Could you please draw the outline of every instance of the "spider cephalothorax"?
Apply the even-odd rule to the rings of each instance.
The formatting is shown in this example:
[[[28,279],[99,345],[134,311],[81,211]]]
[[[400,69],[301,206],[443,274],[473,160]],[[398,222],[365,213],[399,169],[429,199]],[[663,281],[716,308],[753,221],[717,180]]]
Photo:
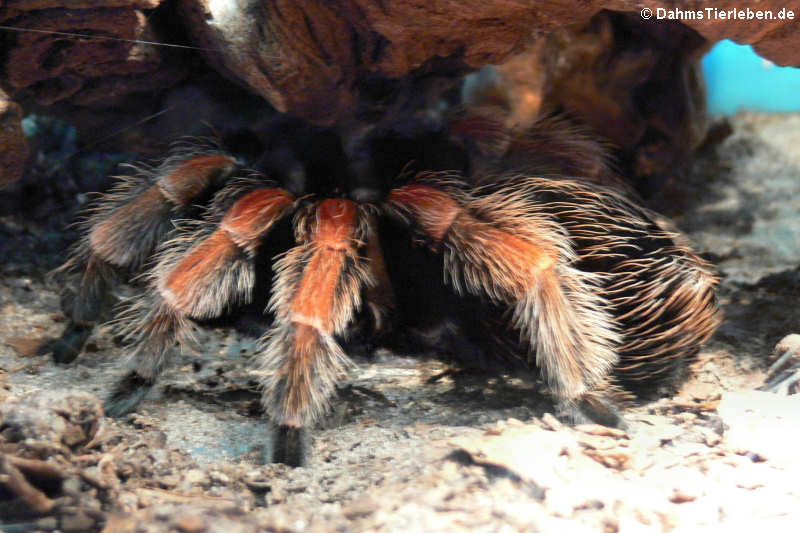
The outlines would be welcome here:
[[[609,189],[575,179],[514,175],[486,176],[484,166],[471,163],[468,150],[446,129],[420,136],[382,132],[363,138],[357,151],[367,164],[344,157],[345,150],[327,145],[324,155],[335,161],[328,172],[311,171],[294,149],[288,150],[306,171],[275,173],[278,181],[240,167],[236,159],[221,150],[197,147],[175,154],[158,167],[138,171],[101,200],[86,224],[86,235],[63,270],[78,273],[81,285],[67,309],[75,332],[99,319],[104,290],[117,274],[143,271],[147,289],[116,319],[133,348],[135,368],[116,386],[107,405],[113,416],[132,410],[162,370],[175,342],[190,342],[191,321],[219,317],[270,292],[268,311],[273,323],[261,340],[256,373],[263,388],[263,405],[273,423],[290,431],[310,425],[324,414],[335,386],[353,365],[340,344],[359,316],[371,314],[373,326],[381,327],[388,318],[421,329],[447,317],[483,357],[511,358],[538,368],[558,402],[578,408],[609,390],[622,388],[645,393],[660,383],[671,382],[718,323],[713,290],[715,281],[703,262],[658,222],[656,216]],[[75,356],[74,343],[54,344],[56,357],[66,361]],[[293,463],[301,460],[290,451],[277,457]]]

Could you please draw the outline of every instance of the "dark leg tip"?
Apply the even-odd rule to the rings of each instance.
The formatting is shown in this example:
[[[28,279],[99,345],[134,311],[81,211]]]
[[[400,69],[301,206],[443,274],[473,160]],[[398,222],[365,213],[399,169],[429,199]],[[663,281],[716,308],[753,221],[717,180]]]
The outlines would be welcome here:
[[[571,425],[590,424],[597,424],[608,427],[625,430],[629,427],[614,402],[609,399],[593,394],[588,394],[575,400],[558,403],[557,409],[561,420]]]
[[[59,338],[51,340],[38,349],[38,354],[43,355],[49,353],[51,354],[54,362],[61,364],[66,364],[70,363],[76,359],[83,349],[85,344],[92,332],[93,327],[69,323]]]
[[[308,438],[307,429],[284,425],[280,425],[275,427],[272,433],[271,452],[266,458],[268,461],[276,463],[283,463],[293,467],[305,466],[308,453]]]
[[[155,383],[155,380],[143,377],[134,371],[125,375],[121,380],[117,382],[114,388],[104,404],[104,408],[107,416],[114,418],[118,418],[133,412]]]

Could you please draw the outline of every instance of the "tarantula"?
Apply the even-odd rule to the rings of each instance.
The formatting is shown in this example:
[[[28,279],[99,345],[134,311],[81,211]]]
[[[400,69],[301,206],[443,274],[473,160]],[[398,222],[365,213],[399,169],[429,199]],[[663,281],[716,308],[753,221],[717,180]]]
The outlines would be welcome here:
[[[298,465],[303,459],[297,443],[301,431],[324,415],[336,385],[353,366],[341,344],[353,328],[386,331],[388,322],[423,330],[446,321],[459,359],[482,358],[520,362],[538,368],[556,400],[579,414],[601,421],[610,410],[605,399],[624,390],[645,396],[676,379],[717,325],[713,276],[706,265],[655,215],[601,182],[597,171],[591,180],[560,177],[564,170],[602,168],[600,153],[585,138],[572,143],[558,121],[543,121],[530,132],[510,132],[486,117],[461,116],[438,126],[375,129],[342,143],[334,132],[283,120],[259,140],[260,157],[251,171],[222,148],[194,145],[178,149],[159,166],[138,168],[98,201],[84,225],[85,234],[61,270],[78,276],[78,290],[63,302],[71,325],[51,348],[57,361],[72,361],[101,314],[105,295],[116,278],[141,272],[146,289],[115,319],[132,345],[134,367],[114,388],[106,406],[113,417],[133,410],[161,372],[175,343],[191,343],[191,321],[217,318],[270,293],[266,314],[272,317],[271,329],[260,339],[257,376],[263,389],[263,407],[287,443],[274,459]],[[544,145],[551,155],[536,153]]]

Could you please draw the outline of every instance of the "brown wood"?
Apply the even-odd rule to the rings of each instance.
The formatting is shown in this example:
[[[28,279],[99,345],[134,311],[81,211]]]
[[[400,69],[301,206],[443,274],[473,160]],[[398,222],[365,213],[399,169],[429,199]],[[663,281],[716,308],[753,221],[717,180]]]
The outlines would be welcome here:
[[[180,0],[177,4],[160,0],[0,0],[0,53],[0,88],[27,111],[43,110],[66,119],[97,140],[126,127],[134,131],[114,137],[121,145],[148,145],[173,128],[180,129],[187,116],[148,122],[149,129],[138,127],[143,118],[166,109],[188,89],[212,92],[220,85],[219,75],[269,101],[276,109],[298,115],[323,125],[345,122],[357,108],[365,81],[377,75],[395,78],[433,72],[459,72],[489,64],[500,64],[536,44],[556,28],[585,25],[602,8],[629,13],[638,18],[641,8],[664,8],[663,1],[606,0],[576,4],[562,0],[441,0],[425,2],[414,0],[254,0],[238,2],[239,10],[230,13],[227,3],[208,0]],[[800,8],[794,8],[794,20],[734,20],[717,17],[681,21],[710,43],[725,38],[753,44],[759,53],[778,64],[800,66]],[[9,181],[20,174],[6,156],[2,181]],[[190,45],[204,50],[188,50],[151,45],[133,40]],[[754,7],[778,13],[785,2],[767,0]],[[713,5],[720,11],[741,7],[739,0],[721,0]],[[667,20],[642,21],[657,33],[670,26]],[[678,9],[696,4],[684,0],[671,3]],[[20,142],[19,131],[15,141],[4,140],[3,149]],[[89,35],[84,38],[48,32]],[[536,101],[536,93],[525,101]]]

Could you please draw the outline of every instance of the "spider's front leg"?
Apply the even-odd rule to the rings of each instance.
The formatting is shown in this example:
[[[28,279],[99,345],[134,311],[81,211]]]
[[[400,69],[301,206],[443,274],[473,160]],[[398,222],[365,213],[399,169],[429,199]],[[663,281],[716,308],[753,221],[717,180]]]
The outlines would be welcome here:
[[[237,168],[234,159],[223,154],[209,153],[183,161],[172,157],[154,170],[139,169],[137,174],[126,177],[96,204],[84,225],[87,230],[86,236],[73,249],[67,262],[56,271],[56,276],[67,272],[78,279],[76,292],[64,291],[62,295],[62,307],[69,323],[61,336],[43,347],[42,351],[51,352],[55,362],[68,363],[77,357],[95,325],[103,315],[110,287],[120,273],[138,272],[157,247],[167,236],[173,219],[186,212],[190,205],[216,181],[229,175]]]
[[[336,383],[346,372],[351,362],[336,340],[336,335],[343,335],[361,304],[361,290],[375,285],[374,276],[367,257],[359,252],[370,238],[369,217],[360,206],[346,199],[327,199],[301,210],[295,221],[297,246],[286,253],[276,264],[277,274],[269,306],[275,315],[275,324],[262,341],[262,363],[260,372],[263,389],[263,405],[271,420],[279,426],[279,435],[276,439],[272,460],[294,465],[303,463],[302,430],[317,421],[326,410]]]
[[[565,230],[551,219],[536,212],[521,193],[510,188],[480,195],[467,193],[443,180],[404,185],[389,193],[389,205],[407,219],[444,256],[446,281],[458,292],[476,295],[510,308],[512,326],[519,331],[523,341],[529,348],[556,398],[568,407],[577,407],[592,390],[604,383],[619,357],[615,349],[620,339],[608,302],[601,294],[602,274],[583,272],[573,266],[576,256]]]
[[[175,344],[189,344],[191,340],[191,318],[203,320],[218,317],[231,308],[251,301],[256,279],[254,260],[256,250],[276,222],[295,205],[295,198],[282,189],[267,187],[262,185],[254,190],[234,193],[238,198],[217,223],[207,221],[187,222],[177,236],[165,244],[156,264],[149,274],[149,290],[131,304],[118,320],[126,339],[134,344],[134,368],[116,384],[106,404],[106,411],[111,416],[120,416],[133,410],[152,386],[166,364],[169,353]],[[225,201],[231,194],[224,188],[216,197]]]

